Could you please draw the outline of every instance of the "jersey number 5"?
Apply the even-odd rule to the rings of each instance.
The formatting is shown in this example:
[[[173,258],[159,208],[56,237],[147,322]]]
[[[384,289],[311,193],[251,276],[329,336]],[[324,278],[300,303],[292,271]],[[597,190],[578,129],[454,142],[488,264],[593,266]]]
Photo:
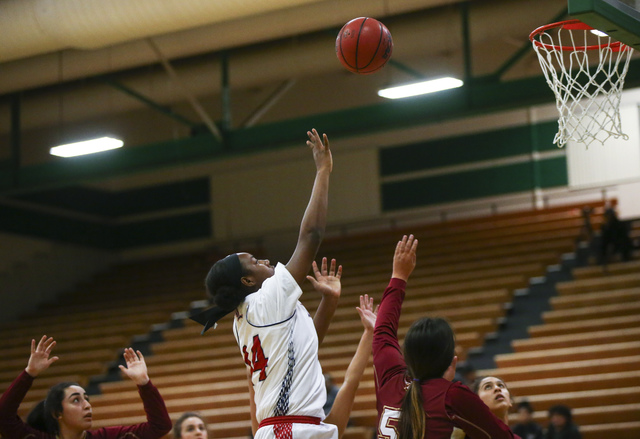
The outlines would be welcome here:
[[[260,339],[258,335],[254,335],[251,350],[251,358],[249,358],[249,353],[246,344],[243,349],[244,362],[251,368],[252,375],[256,371],[260,371],[260,375],[259,380],[263,381],[267,378],[266,369],[268,366],[268,358],[264,356],[264,352],[262,348]]]
[[[379,438],[390,439],[397,439],[398,435],[396,427],[398,420],[400,416],[400,412],[401,411],[385,407],[384,411],[381,416],[380,420],[379,429]]]

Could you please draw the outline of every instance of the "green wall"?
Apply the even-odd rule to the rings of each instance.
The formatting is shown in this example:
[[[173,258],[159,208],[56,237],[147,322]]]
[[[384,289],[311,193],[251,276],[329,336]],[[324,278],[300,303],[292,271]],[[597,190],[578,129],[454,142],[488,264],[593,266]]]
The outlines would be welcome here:
[[[381,149],[379,154],[380,164],[382,208],[384,212],[507,194],[567,185],[566,156],[555,156],[533,160],[530,155],[535,151],[541,152],[557,150],[552,141],[558,126],[555,121],[531,126],[524,126],[502,129],[469,135],[458,136]],[[418,176],[422,170],[426,173],[447,167],[469,165],[470,169],[455,170],[434,175]],[[515,163],[491,165],[491,160],[514,159]],[[481,165],[474,170],[473,165]]]

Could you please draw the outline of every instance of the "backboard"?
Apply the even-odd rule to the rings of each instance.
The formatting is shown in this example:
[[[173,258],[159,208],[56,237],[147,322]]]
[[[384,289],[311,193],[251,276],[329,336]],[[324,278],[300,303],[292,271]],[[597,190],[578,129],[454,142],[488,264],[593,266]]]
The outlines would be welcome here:
[[[581,21],[636,49],[640,49],[640,0],[568,0],[568,15]]]

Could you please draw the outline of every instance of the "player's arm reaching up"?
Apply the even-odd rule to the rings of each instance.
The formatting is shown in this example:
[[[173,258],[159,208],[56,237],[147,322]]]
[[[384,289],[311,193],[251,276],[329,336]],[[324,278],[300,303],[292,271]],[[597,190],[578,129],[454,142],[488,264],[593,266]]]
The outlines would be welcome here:
[[[328,138],[326,134],[321,138],[315,128],[307,133],[309,139],[306,144],[312,149],[316,170],[316,175],[310,199],[306,209],[301,224],[297,244],[290,260],[285,266],[296,281],[300,284],[304,281],[312,262],[315,258],[325,232],[328,204],[329,177],[332,171],[332,157]]]
[[[324,422],[336,425],[338,427],[339,437],[342,437],[347,425],[351,412],[357,389],[371,355],[373,334],[376,319],[377,307],[374,311],[373,300],[368,295],[360,296],[360,307],[356,307],[364,328],[359,344],[352,360],[345,373],[345,377],[330,412]]]
[[[322,294],[322,298],[314,316],[314,325],[317,333],[319,345],[321,344],[328,329],[331,320],[335,312],[341,292],[341,286],[342,266],[340,265],[336,268],[336,260],[332,259],[329,269],[327,269],[327,258],[323,257],[320,270],[314,260],[313,264],[313,272],[314,276],[306,276],[316,290]]]

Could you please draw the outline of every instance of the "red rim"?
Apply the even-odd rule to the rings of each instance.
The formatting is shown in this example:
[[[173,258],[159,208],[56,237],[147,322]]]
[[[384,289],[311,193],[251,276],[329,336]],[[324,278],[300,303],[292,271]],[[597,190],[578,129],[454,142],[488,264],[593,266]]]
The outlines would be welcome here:
[[[604,44],[585,46],[561,46],[549,44],[545,44],[535,39],[536,36],[541,34],[550,29],[557,28],[561,28],[571,30],[593,30],[594,28],[576,19],[570,20],[553,23],[539,27],[530,34],[529,38],[532,43],[537,46],[548,50],[563,51],[574,51],[597,50],[608,47],[615,51],[623,50],[625,45],[619,41]]]

